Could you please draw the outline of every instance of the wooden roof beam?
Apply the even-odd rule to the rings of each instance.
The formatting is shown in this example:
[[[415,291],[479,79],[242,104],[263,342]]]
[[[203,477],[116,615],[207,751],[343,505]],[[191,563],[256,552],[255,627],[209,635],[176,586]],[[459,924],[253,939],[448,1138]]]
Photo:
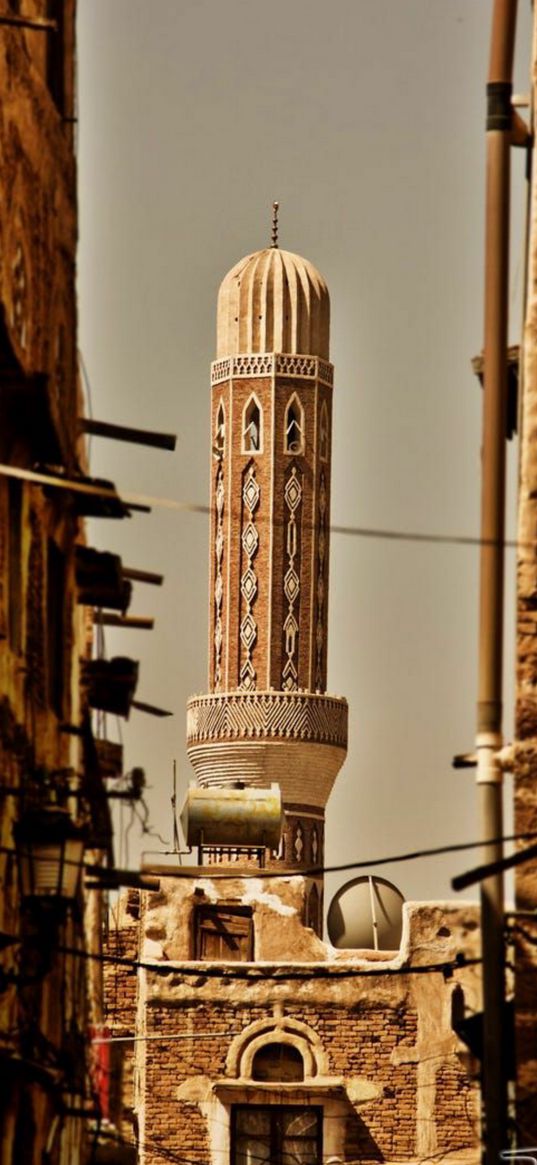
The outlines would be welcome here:
[[[96,436],[159,448],[170,451],[174,451],[176,447],[176,435],[130,427],[96,420],[90,418],[80,417],[78,421],[79,431],[89,435]]]

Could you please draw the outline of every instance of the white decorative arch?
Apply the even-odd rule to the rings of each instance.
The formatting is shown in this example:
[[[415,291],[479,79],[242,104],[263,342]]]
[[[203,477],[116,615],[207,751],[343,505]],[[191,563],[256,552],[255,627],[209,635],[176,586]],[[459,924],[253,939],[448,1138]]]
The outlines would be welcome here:
[[[242,1080],[251,1080],[253,1061],[256,1054],[260,1049],[270,1044],[283,1044],[294,1047],[302,1057],[304,1068],[304,1080],[310,1080],[328,1075],[327,1057],[318,1035],[309,1025],[290,1017],[283,1016],[279,1018],[268,1018],[256,1021],[251,1024],[232,1041],[226,1061],[226,1076]]]
[[[252,393],[244,405],[242,416],[242,453],[253,454],[263,453],[263,412],[261,404],[255,393]]]
[[[220,398],[216,414],[214,438],[214,443],[215,451],[223,455],[225,452],[226,428],[226,417],[224,399]]]
[[[287,404],[284,417],[284,427],[283,442],[284,452],[288,455],[303,455],[305,448],[305,429],[304,410],[298,394],[294,391]]]

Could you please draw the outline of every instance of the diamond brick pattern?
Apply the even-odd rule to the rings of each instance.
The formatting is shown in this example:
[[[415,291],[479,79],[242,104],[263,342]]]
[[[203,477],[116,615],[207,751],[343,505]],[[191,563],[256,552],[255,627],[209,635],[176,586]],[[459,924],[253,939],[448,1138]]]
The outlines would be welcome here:
[[[258,533],[254,525],[250,521],[243,530],[242,539],[242,544],[245,551],[249,558],[252,559],[257,551],[259,543],[259,538]]]
[[[284,592],[291,606],[295,602],[299,592],[300,584],[298,576],[293,568],[291,568],[286,573],[284,581]]]
[[[255,598],[257,593],[257,578],[255,573],[252,568],[248,568],[241,579],[241,591],[248,604],[251,605]]]
[[[241,622],[240,635],[241,639],[248,651],[250,651],[255,641],[257,632],[256,624],[252,615],[249,611]]]
[[[249,476],[246,480],[243,487],[243,499],[251,514],[253,514],[259,502],[260,494],[260,489],[257,482],[253,476]]]
[[[288,507],[291,512],[294,513],[300,504],[302,496],[302,489],[299,481],[294,473],[288,480],[285,487],[285,499]]]

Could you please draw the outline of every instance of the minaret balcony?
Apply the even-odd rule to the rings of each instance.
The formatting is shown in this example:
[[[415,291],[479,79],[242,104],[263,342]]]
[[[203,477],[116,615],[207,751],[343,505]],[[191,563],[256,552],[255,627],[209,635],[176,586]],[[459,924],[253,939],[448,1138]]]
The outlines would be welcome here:
[[[344,698],[303,691],[236,691],[191,697],[187,706],[187,751],[201,787],[220,787],[238,782],[265,787],[278,782],[284,802],[306,803],[324,808],[336,776],[344,761],[347,749],[348,705]]]

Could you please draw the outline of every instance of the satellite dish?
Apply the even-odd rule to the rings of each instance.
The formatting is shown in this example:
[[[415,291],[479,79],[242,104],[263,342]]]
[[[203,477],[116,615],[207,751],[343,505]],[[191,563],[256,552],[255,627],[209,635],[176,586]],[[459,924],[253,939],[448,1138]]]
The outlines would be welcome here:
[[[402,910],[404,898],[400,891],[390,882],[375,875],[364,875],[350,881],[340,888],[333,898],[328,911],[327,924],[330,941],[337,949],[368,949],[397,950],[400,945],[402,929]]]

